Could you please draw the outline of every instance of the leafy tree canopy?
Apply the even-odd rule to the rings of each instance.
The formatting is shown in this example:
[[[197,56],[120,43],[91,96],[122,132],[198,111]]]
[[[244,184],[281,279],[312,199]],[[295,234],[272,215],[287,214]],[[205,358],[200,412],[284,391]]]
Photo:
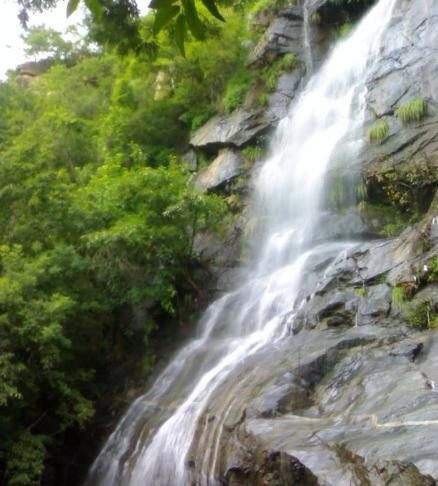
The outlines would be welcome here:
[[[120,52],[143,51],[154,54],[156,47],[155,41],[145,42],[140,33],[139,24],[139,14],[137,3],[133,0],[69,0],[66,15],[71,15],[79,6],[83,2],[89,12],[92,24],[99,33],[98,38],[117,46]],[[209,18],[214,18],[220,21],[225,20],[219,10],[217,0],[160,0],[152,0],[148,7],[154,11],[153,33],[156,37],[162,29],[166,27],[170,30],[175,41],[181,53],[185,54],[184,46],[189,32],[196,40],[204,40],[208,31]],[[20,18],[25,26],[29,18],[29,12],[40,11],[53,7],[59,0],[18,0],[21,7]]]

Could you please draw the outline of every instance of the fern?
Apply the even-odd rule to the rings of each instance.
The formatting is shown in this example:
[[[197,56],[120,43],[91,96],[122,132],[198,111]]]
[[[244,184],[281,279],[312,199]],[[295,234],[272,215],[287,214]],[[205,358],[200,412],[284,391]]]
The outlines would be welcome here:
[[[392,306],[395,310],[400,311],[404,309],[406,301],[406,296],[404,288],[400,286],[397,286],[393,288],[392,293]]]
[[[250,162],[254,162],[258,160],[263,156],[264,152],[263,148],[258,146],[247,146],[246,148],[242,150],[242,153],[246,160]]]
[[[370,142],[381,143],[388,137],[389,131],[389,126],[387,120],[377,120],[370,128],[368,134]]]
[[[427,112],[427,103],[425,99],[417,97],[398,107],[395,112],[396,116],[400,119],[403,124],[407,124],[413,122],[419,122],[426,116]]]

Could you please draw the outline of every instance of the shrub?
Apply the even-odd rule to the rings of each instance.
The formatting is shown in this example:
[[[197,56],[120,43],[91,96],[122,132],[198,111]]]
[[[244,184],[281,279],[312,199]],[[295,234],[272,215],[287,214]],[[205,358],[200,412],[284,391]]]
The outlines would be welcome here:
[[[379,143],[383,142],[387,137],[389,133],[389,126],[387,120],[377,120],[370,128],[368,134],[370,142],[374,142]]]
[[[428,269],[427,278],[430,283],[438,282],[438,257],[433,257],[432,259],[428,261],[427,265]]]
[[[294,69],[297,65],[298,63],[298,59],[296,55],[292,53],[286,53],[280,60],[278,64],[279,69],[282,71],[290,71]]]
[[[405,289],[401,286],[397,286],[393,288],[392,293],[392,306],[394,310],[401,312],[404,308],[406,301],[406,296]]]
[[[345,22],[345,23],[341,25],[337,31],[337,37],[341,39],[346,37],[352,32],[353,28],[353,24],[350,22]]]
[[[251,85],[251,77],[248,71],[242,69],[237,72],[229,81],[226,88],[225,93],[223,100],[223,106],[225,111],[229,113],[242,105],[244,101],[249,89]]]
[[[361,298],[364,297],[366,297],[368,293],[367,289],[364,285],[363,287],[356,289],[355,292],[356,295]]]
[[[417,97],[398,107],[395,112],[396,116],[401,120],[403,124],[407,124],[413,122],[419,122],[426,116],[427,112],[427,103],[425,99]]]
[[[266,107],[268,105],[269,101],[269,97],[268,93],[262,93],[258,98],[257,100],[258,104],[262,107]]]
[[[367,199],[368,191],[367,186],[364,180],[362,179],[357,183],[356,188],[356,195],[357,201],[366,201]]]
[[[277,85],[278,79],[281,74],[288,71],[292,71],[298,64],[298,60],[296,56],[292,53],[287,53],[268,67],[264,69],[261,75],[261,79],[264,83],[268,91],[274,91]]]
[[[262,147],[255,145],[251,146],[247,146],[243,151],[242,149],[242,154],[246,160],[250,162],[254,162],[262,157],[264,153],[264,149]]]
[[[297,3],[295,0],[288,2],[285,0],[257,0],[252,6],[250,10],[251,15],[255,17],[262,12],[265,12],[269,13],[274,14],[280,9],[287,4],[294,5]]]
[[[418,327],[422,329],[429,329],[438,328],[438,316],[432,305],[429,301],[424,301],[414,305],[410,305],[407,310],[406,315],[409,323],[413,326]]]
[[[7,457],[7,468],[6,473],[9,486],[32,486],[40,483],[40,478],[44,467],[45,451],[44,442],[45,438],[43,436],[33,435],[27,429],[19,435],[17,440],[11,448]]]

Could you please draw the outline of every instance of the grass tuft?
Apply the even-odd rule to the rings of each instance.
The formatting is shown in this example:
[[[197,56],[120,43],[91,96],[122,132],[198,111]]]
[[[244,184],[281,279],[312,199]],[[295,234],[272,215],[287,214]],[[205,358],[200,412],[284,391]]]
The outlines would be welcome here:
[[[398,107],[395,112],[396,116],[400,119],[403,124],[407,124],[413,122],[419,122],[426,116],[427,112],[427,103],[425,99],[417,97]]]
[[[370,142],[375,143],[382,143],[387,137],[389,133],[389,126],[387,120],[377,120],[370,128],[368,134]]]
[[[248,146],[244,149],[242,150],[242,154],[247,161],[251,163],[255,162],[263,157],[265,151],[262,147],[255,145],[251,145],[253,146]]]
[[[406,302],[406,296],[405,289],[401,286],[397,286],[393,288],[392,293],[392,307],[396,310],[400,312],[404,309]]]

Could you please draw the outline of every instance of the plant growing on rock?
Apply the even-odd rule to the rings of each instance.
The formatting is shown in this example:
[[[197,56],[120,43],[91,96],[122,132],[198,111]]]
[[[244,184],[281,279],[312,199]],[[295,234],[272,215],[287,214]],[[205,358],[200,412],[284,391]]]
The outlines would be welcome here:
[[[423,98],[417,97],[398,107],[395,112],[396,116],[400,119],[403,124],[408,124],[412,122],[418,122],[422,120],[427,114],[427,101]]]
[[[258,160],[262,157],[264,153],[264,149],[261,147],[257,145],[251,145],[242,150],[242,154],[247,161],[251,163],[252,163]]]
[[[269,103],[269,95],[266,93],[262,93],[257,99],[258,104],[262,107],[266,107]]]
[[[427,197],[428,191],[433,187],[436,182],[436,171],[431,165],[424,164],[414,164],[397,167],[377,168],[368,172],[368,179],[370,183],[382,189],[387,199],[390,204],[411,214],[418,210],[421,210]]]
[[[400,312],[404,309],[406,302],[407,298],[406,295],[405,290],[402,286],[397,286],[393,288],[392,293],[392,308],[397,311]]]
[[[243,69],[241,69],[231,78],[227,85],[224,96],[223,101],[223,105],[225,112],[229,113],[238,108],[244,103],[247,94],[249,90],[252,83],[251,77],[249,72]]]
[[[258,0],[250,7],[250,13],[253,17],[257,17],[260,13],[265,13],[273,15],[277,12],[288,3],[294,6],[297,2],[293,0],[287,3],[286,0]]]
[[[261,78],[265,85],[268,91],[274,91],[277,85],[278,80],[279,76],[285,72],[292,71],[298,64],[298,60],[296,56],[292,53],[287,53],[280,58],[267,68],[265,68],[261,74]]]
[[[433,257],[427,264],[427,280],[429,283],[433,283],[438,282],[438,257]]]
[[[433,329],[438,328],[438,315],[431,302],[426,300],[415,305],[410,305],[407,309],[406,316],[410,325],[417,327],[423,329]]]
[[[386,120],[381,119],[376,121],[369,129],[368,135],[370,142],[375,143],[381,143],[388,137],[389,131],[389,126]]]

